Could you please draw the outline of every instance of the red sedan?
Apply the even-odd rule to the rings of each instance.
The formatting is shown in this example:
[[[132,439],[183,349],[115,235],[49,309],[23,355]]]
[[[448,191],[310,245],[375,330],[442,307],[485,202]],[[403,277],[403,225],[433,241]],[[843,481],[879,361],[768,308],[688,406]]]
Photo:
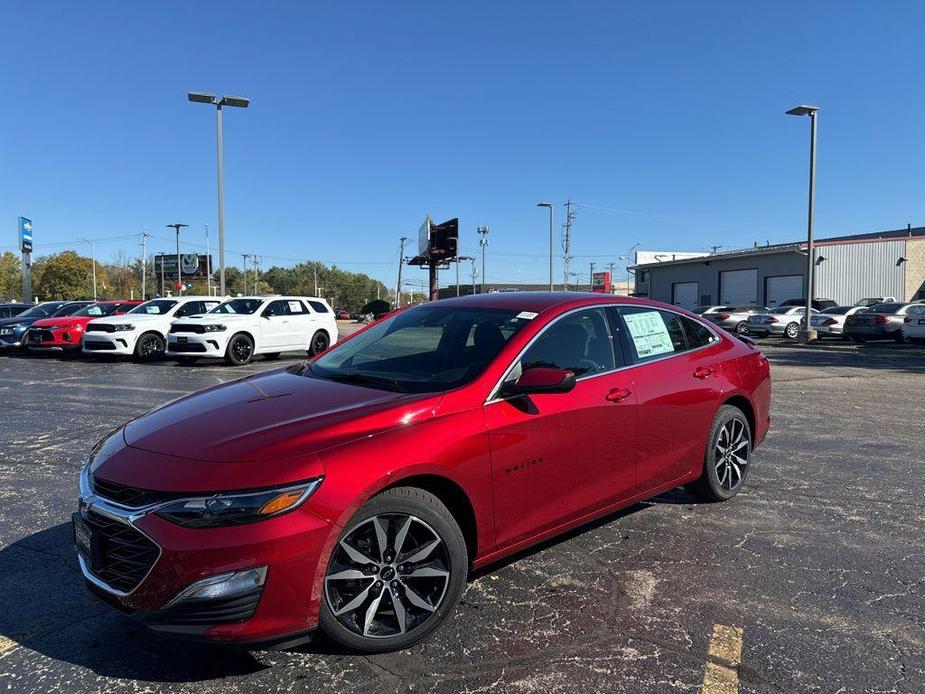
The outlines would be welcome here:
[[[422,640],[447,618],[459,599],[470,571],[621,508],[683,484],[707,500],[729,500],[743,487],[754,450],[769,429],[769,363],[747,338],[733,337],[678,308],[643,300],[570,293],[500,293],[438,301],[398,312],[360,331],[309,362],[229,382],[179,399],[131,422],[98,444],[81,476],[79,512],[74,515],[74,537],[82,572],[93,593],[160,632],[234,643],[300,640],[320,627],[330,639],[358,652],[401,649]]]
[[[42,319],[33,323],[23,339],[23,344],[27,345],[30,351],[43,352],[71,352],[80,350],[85,330],[90,321],[101,317],[125,314],[134,307],[141,304],[141,300],[124,300],[122,301],[103,301],[91,303],[82,309],[68,316]]]

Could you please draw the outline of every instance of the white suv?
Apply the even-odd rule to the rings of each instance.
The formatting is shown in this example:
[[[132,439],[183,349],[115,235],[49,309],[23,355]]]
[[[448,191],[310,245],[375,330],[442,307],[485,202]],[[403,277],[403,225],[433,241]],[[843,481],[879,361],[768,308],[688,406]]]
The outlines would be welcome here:
[[[208,313],[192,318],[175,320],[170,326],[166,354],[184,363],[190,363],[201,357],[224,358],[229,365],[242,365],[248,363],[256,353],[273,359],[285,351],[306,350],[311,357],[336,343],[338,333],[335,316],[327,302],[321,298],[292,296],[251,296],[233,298],[221,304]]]
[[[181,296],[155,299],[137,306],[126,314],[91,321],[86,328],[82,351],[86,354],[96,355],[103,354],[133,356],[140,361],[152,361],[161,357],[164,353],[170,325],[173,319],[203,314],[222,303],[223,298],[203,296]]]

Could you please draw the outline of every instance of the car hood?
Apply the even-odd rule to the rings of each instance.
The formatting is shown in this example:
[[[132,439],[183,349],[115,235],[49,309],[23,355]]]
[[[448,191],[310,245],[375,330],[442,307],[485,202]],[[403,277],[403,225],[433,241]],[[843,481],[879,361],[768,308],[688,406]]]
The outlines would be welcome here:
[[[162,320],[165,316],[153,314],[123,314],[109,317],[93,317],[90,322],[96,322],[108,324],[133,324],[140,321],[144,321],[161,318]]]
[[[23,318],[11,317],[13,318],[0,319],[0,327],[14,325],[29,325],[33,324],[36,320],[45,320],[31,317]]]
[[[432,417],[441,396],[432,394],[401,394],[308,377],[282,369],[240,379],[189,395],[162,406],[131,422],[123,429],[127,446],[151,452],[210,462],[270,462],[308,454]]]
[[[225,324],[231,322],[253,320],[260,314],[228,314],[204,314],[180,318],[176,318],[175,321],[180,323],[205,324]]]
[[[88,317],[63,316],[58,318],[45,318],[35,321],[31,326],[37,328],[62,327],[74,327],[80,325],[85,326],[94,318]]]

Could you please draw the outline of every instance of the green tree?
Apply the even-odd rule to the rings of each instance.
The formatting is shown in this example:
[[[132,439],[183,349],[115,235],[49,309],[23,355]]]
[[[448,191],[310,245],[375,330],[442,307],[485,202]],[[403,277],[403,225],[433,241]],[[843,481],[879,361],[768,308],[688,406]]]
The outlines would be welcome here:
[[[21,260],[16,254],[10,251],[5,251],[0,256],[0,300],[7,300],[15,298],[21,298],[23,285],[22,281]]]
[[[73,251],[68,250],[57,254],[40,258],[33,264],[33,277],[34,295],[44,300],[85,299],[93,297],[92,282],[92,260]],[[107,286],[108,278],[104,267],[96,262],[96,272],[98,295],[102,296],[102,288]]]

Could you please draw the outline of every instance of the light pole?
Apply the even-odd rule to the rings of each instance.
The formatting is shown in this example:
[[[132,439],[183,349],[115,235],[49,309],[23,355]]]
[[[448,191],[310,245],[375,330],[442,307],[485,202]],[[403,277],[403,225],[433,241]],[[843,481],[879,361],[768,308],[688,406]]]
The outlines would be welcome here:
[[[180,253],[180,229],[188,226],[187,224],[177,223],[164,225],[167,227],[175,229],[176,233],[176,251],[177,269],[178,295],[182,296],[183,289],[182,288],[182,273]]]
[[[97,287],[95,253],[95,240],[78,237],[79,241],[89,244],[91,248],[92,278],[93,300],[97,301]]]
[[[554,236],[553,232],[554,222],[554,207],[552,203],[546,202],[537,203],[537,207],[545,207],[549,209],[549,291],[554,291],[553,278],[553,268]]]
[[[801,332],[804,343],[816,339],[816,332],[811,327],[812,303],[814,288],[814,276],[815,272],[813,231],[814,209],[815,167],[817,130],[817,106],[802,105],[786,111],[786,114],[797,116],[809,116],[811,125],[809,173],[809,192],[807,226],[807,261],[806,294],[805,325]]]
[[[486,251],[488,243],[488,235],[490,230],[488,226],[481,226],[477,228],[477,232],[481,235],[480,244],[482,251],[482,269],[480,293],[484,293],[485,289],[486,269],[485,263],[486,259]]]
[[[627,290],[628,292],[631,278],[629,267],[630,267],[630,263],[636,263],[632,255],[633,251],[641,244],[637,242],[627,250],[626,255],[619,258],[624,259],[626,263],[625,267]]]
[[[211,272],[212,274],[211,262],[209,238],[209,225],[205,224],[206,253],[207,275],[207,295],[212,297],[211,280]]]
[[[476,293],[476,279],[478,275],[478,271],[476,267],[476,261],[474,256],[468,258],[471,263],[471,281],[472,287],[471,291],[473,295]]]
[[[396,291],[396,300],[395,307],[396,309],[401,307],[402,268],[404,260],[404,248],[408,239],[404,236],[400,238],[400,250],[398,264],[398,277]]]
[[[460,271],[459,267],[461,262],[468,261],[473,261],[476,259],[474,257],[466,256],[458,256],[456,259],[456,295],[458,298],[461,294],[460,287]],[[473,292],[474,294],[474,287]]]
[[[247,295],[247,260],[250,256],[250,254],[242,254],[242,265],[243,271],[242,273],[244,285],[243,286],[243,291],[244,295]]]
[[[218,207],[219,244],[220,276],[220,290],[221,296],[225,296],[225,268],[224,245],[223,207],[223,145],[222,122],[222,106],[228,106],[242,108],[248,108],[250,99],[245,97],[224,96],[220,98],[210,93],[188,92],[188,101],[216,105],[217,123],[217,173]]]

